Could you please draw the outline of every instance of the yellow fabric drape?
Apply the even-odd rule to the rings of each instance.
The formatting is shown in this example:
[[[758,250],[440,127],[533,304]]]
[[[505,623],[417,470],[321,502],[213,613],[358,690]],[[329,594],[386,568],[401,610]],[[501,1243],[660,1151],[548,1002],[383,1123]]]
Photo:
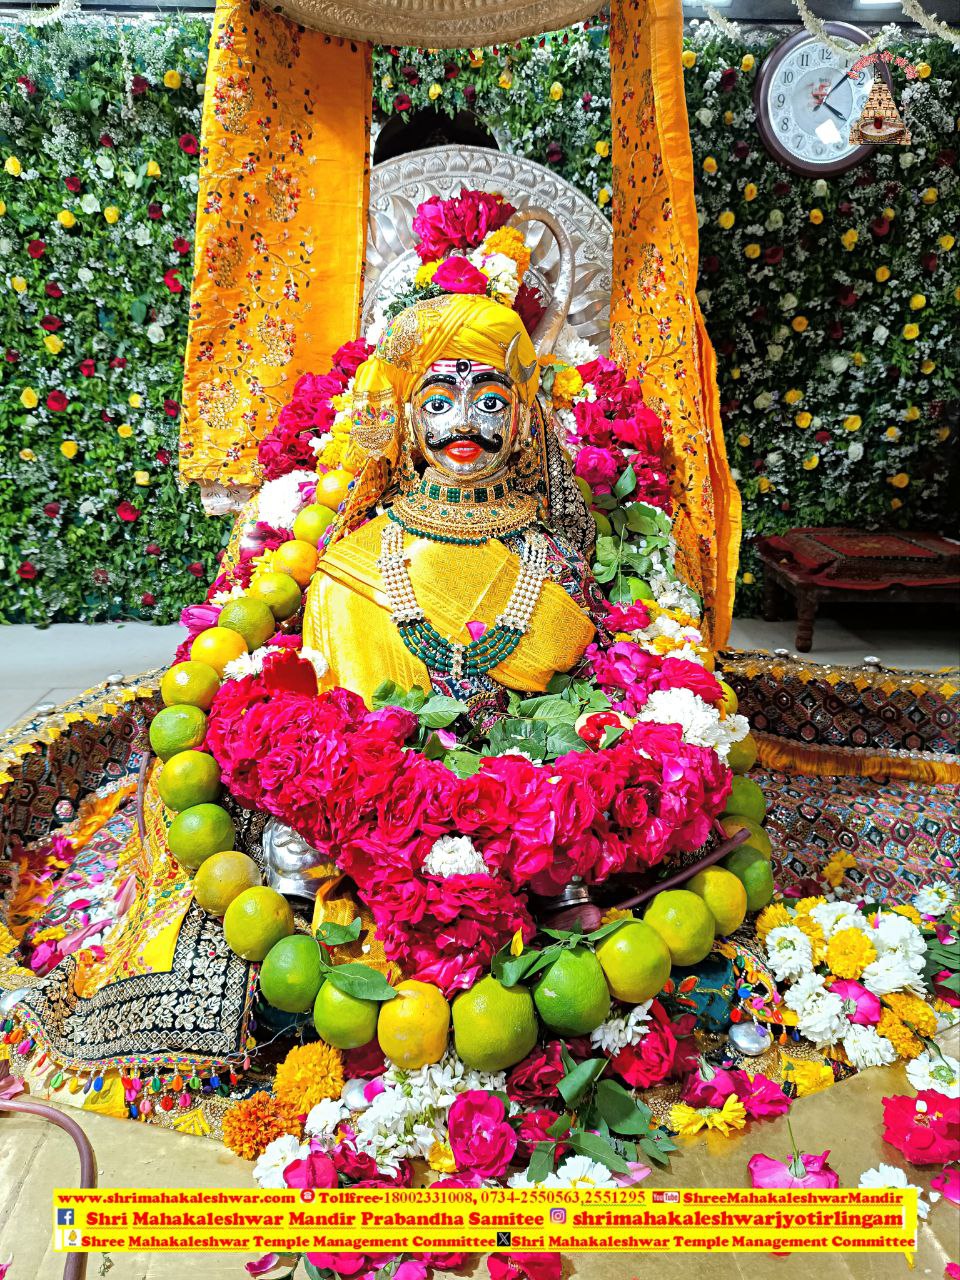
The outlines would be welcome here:
[[[729,633],[741,528],[740,499],[728,466],[719,413],[715,359],[695,294],[698,260],[698,232],[693,183],[693,166],[681,68],[682,12],[680,0],[620,0],[612,6],[610,43],[614,192],[613,198],[614,266],[611,311],[611,353],[642,385],[650,403],[663,416],[672,454],[678,570],[704,596],[711,643],[721,647]]]
[[[381,515],[327,550],[309,587],[304,620],[304,645],[327,654],[331,667],[321,682],[323,689],[340,685],[359,693],[369,704],[374,689],[387,679],[406,689],[417,686],[429,693],[431,685],[426,667],[405,648],[390,614],[377,561],[380,551],[380,534],[387,517]],[[477,620],[491,626],[506,605],[517,576],[518,558],[495,538],[480,546],[453,546],[406,535],[403,543],[409,555],[408,569],[416,597],[429,621],[448,639],[469,643],[466,622]],[[556,671],[566,671],[577,662],[595,632],[591,620],[559,585],[548,578],[543,585],[528,631],[511,655],[491,671],[494,679],[505,686],[526,692],[543,691]]]
[[[822,776],[844,776],[906,779],[917,782],[960,784],[960,763],[946,759],[917,759],[904,752],[883,753],[802,744],[754,731],[759,762],[763,767],[791,773]]]
[[[274,423],[300,375],[325,369],[335,348],[356,336],[362,292],[368,182],[371,91],[371,47],[304,29],[260,5],[218,0],[211,35],[202,127],[194,273],[184,379],[180,471],[185,480],[236,485],[258,483],[257,441]]]

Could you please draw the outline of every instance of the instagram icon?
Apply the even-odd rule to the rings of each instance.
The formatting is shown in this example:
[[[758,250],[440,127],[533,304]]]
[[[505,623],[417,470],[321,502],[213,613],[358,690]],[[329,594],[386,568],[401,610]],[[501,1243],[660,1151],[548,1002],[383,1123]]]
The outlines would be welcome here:
[[[561,1207],[555,1207],[550,1209],[549,1217],[551,1223],[556,1223],[561,1224],[566,1223],[567,1217],[567,1210]]]

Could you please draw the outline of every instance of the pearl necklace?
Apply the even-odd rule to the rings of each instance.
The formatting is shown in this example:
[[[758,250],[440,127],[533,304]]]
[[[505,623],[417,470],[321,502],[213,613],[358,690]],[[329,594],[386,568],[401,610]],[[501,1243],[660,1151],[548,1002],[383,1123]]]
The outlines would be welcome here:
[[[391,618],[397,627],[404,645],[432,671],[456,679],[485,674],[509,656],[527,631],[547,574],[547,545],[542,536],[530,529],[525,532],[518,576],[504,610],[482,636],[465,645],[442,637],[425,617],[415,595],[406,565],[402,529],[396,523],[386,522],[381,535],[381,553],[377,562],[391,609]]]

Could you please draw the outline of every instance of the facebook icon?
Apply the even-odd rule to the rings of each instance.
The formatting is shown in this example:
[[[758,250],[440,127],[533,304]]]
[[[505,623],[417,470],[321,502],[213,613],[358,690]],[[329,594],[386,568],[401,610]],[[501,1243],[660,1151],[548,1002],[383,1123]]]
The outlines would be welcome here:
[[[69,1226],[74,1224],[74,1210],[69,1208],[67,1209],[57,1209],[56,1214],[56,1221],[58,1226]]]

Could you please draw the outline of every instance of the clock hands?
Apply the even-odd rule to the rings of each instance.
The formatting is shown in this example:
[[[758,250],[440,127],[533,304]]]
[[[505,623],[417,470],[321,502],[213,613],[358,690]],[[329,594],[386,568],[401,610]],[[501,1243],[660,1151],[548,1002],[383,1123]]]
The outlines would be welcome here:
[[[815,111],[819,105],[825,106],[827,110],[840,119],[846,119],[843,113],[828,103],[824,100],[822,103],[818,103],[813,109]]]
[[[826,106],[837,115],[842,117],[842,113],[838,112],[833,108],[828,106],[827,100],[848,78],[848,73],[845,72],[842,78],[835,83],[824,96],[817,101],[813,107],[813,111],[817,110],[822,106]]]

